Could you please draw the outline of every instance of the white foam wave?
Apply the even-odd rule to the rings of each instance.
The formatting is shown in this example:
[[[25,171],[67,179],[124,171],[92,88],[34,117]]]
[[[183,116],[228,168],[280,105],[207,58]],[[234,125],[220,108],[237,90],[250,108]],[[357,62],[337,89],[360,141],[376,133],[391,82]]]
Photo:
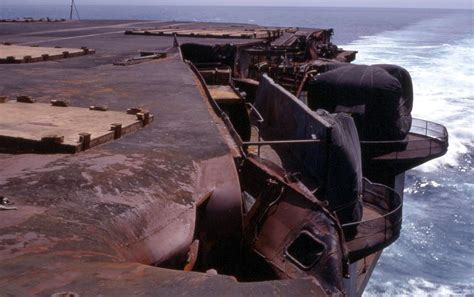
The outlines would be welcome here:
[[[428,163],[418,169],[425,170],[432,170],[437,168],[441,165],[458,166],[459,155],[469,153],[469,147],[474,147],[474,60],[474,39],[468,30],[464,32],[446,32],[446,28],[456,28],[452,30],[459,30],[455,23],[447,23],[449,20],[431,20],[397,31],[386,32],[372,36],[364,36],[352,43],[344,46],[344,48],[353,48],[359,51],[356,63],[367,64],[387,63],[400,65],[408,70],[412,76],[413,80],[415,96],[413,116],[442,124],[447,127],[450,135],[450,146],[447,154],[443,157]],[[436,34],[440,27],[444,29],[443,34]]]
[[[364,292],[363,297],[384,296],[418,296],[422,297],[427,296],[433,297],[442,296],[463,296],[470,295],[474,293],[472,286],[465,286],[461,290],[458,285],[457,288],[447,285],[435,284],[424,279],[420,278],[408,279],[407,283],[396,285],[392,282],[388,281],[378,285],[379,289],[378,291],[373,290]]]

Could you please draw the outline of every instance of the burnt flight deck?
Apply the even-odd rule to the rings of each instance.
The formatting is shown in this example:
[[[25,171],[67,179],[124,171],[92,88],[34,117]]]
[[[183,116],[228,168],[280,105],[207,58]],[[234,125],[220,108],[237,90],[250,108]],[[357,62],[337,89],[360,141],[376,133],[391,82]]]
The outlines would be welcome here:
[[[372,242],[351,233],[362,225],[360,234],[371,237],[370,223],[341,227],[338,217],[317,196],[303,178],[288,175],[278,162],[259,155],[260,140],[279,147],[281,139],[261,139],[255,135],[255,105],[269,93],[259,85],[259,80],[295,111],[295,118],[310,118],[325,136],[332,126],[301,105],[308,93],[306,79],[321,65],[347,63],[355,59],[355,51],[345,51],[330,43],[331,30],[292,28],[268,28],[251,25],[179,22],[98,20],[94,21],[0,22],[0,112],[9,112],[0,122],[0,295],[86,296],[91,295],[119,296],[192,295],[360,295],[383,248],[398,238],[401,199],[390,200],[386,209],[374,207],[359,220],[378,218],[386,213],[397,216],[387,238]],[[418,161],[444,154],[447,136],[432,144],[442,148],[432,155],[421,155]],[[58,147],[67,140],[79,149],[72,151],[49,151],[45,148]],[[92,146],[91,142],[98,138],[94,122],[104,123],[101,135],[109,135]],[[367,168],[393,159],[379,154]],[[383,189],[372,196],[393,197],[395,191]],[[73,119],[79,114],[87,114],[85,126]],[[381,189],[364,180],[363,189]],[[292,139],[313,144],[322,139]],[[31,127],[31,133],[23,133],[22,127]],[[300,72],[304,65],[313,72]],[[77,136],[62,135],[64,130]],[[267,124],[275,119],[265,118]]]

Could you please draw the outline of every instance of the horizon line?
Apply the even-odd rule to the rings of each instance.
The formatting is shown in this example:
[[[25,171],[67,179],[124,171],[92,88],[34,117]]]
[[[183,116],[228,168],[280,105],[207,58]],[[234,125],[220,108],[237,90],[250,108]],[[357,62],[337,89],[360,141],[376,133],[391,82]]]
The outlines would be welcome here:
[[[335,8],[370,9],[423,9],[446,10],[473,10],[473,7],[467,8],[434,7],[417,7],[395,6],[391,7],[383,6],[360,6],[356,7],[352,6],[333,6],[303,5],[254,5],[249,4],[247,5],[225,5],[220,4],[216,5],[206,4],[106,4],[108,3],[102,4],[91,3],[79,4],[76,3],[77,6],[138,6],[175,7],[250,7],[273,8],[271,7],[280,8]],[[0,6],[6,5],[19,6],[69,6],[70,2],[63,4],[58,3],[42,4],[12,3],[2,4]]]

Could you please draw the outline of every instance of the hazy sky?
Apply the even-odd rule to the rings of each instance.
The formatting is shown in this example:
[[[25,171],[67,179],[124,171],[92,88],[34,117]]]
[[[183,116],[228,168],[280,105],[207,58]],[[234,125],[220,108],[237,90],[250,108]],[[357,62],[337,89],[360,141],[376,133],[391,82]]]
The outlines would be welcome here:
[[[472,9],[472,5],[473,0],[393,0],[389,1],[375,0],[293,0],[236,0],[232,1],[206,0],[195,1],[187,0],[137,0],[133,1],[127,0],[75,0],[77,5],[84,4],[103,4],[136,5],[240,5],[263,6],[312,6],[335,7],[396,7],[419,8],[453,8]],[[70,3],[70,0],[0,0],[0,4],[63,4]]]

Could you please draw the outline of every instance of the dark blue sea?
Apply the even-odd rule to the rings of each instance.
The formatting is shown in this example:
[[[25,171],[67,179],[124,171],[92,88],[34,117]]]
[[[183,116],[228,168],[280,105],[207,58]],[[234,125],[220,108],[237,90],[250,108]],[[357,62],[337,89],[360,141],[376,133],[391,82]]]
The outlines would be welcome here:
[[[473,10],[449,10],[334,8],[207,7],[151,6],[86,6],[78,4],[78,8],[81,19],[130,19],[179,20],[254,23],[264,25],[335,28],[334,42],[345,48],[359,51],[356,62],[362,64],[388,63],[401,65],[410,71],[414,81],[415,101],[413,115],[417,117],[447,125],[450,135],[450,148],[446,156],[407,172],[406,181],[403,230],[400,239],[384,251],[364,296],[396,295],[419,296],[474,295],[474,170],[474,67]],[[0,18],[11,18],[29,16],[67,18],[69,6],[13,6],[2,5],[0,0]]]

